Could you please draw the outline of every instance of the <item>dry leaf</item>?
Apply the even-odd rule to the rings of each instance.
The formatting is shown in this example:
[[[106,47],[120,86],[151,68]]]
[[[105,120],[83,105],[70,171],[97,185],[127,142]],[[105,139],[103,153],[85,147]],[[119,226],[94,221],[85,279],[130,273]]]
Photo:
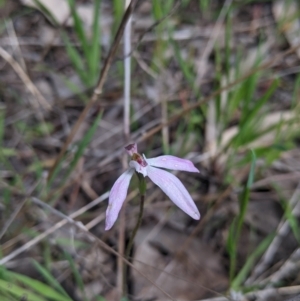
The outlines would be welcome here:
[[[294,47],[300,45],[300,23],[297,17],[299,12],[299,7],[296,0],[291,1],[280,0],[273,3],[273,13],[276,20],[278,24],[279,28],[285,35],[290,45]],[[295,51],[300,59],[300,50],[299,48]]]
[[[21,0],[22,4],[28,6],[41,10],[43,14],[44,12],[41,8],[41,7],[45,7],[49,13],[51,13],[52,17],[55,19],[58,24],[63,24],[70,15],[70,11],[69,6],[67,0],[41,0],[37,1],[33,0]],[[50,16],[46,15],[47,19],[48,18]],[[39,6],[37,3],[38,1],[40,4]],[[51,19],[50,17],[50,21],[52,21]]]

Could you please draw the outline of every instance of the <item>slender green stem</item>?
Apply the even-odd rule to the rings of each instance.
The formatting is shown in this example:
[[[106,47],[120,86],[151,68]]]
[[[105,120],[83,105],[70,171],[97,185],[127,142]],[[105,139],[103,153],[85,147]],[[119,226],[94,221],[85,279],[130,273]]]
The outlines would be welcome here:
[[[146,195],[142,194],[140,196],[140,209],[139,214],[136,225],[132,232],[128,243],[126,249],[125,253],[125,257],[129,262],[130,260],[130,253],[132,249],[135,237],[139,228],[141,224],[143,215],[144,207],[145,196]],[[123,293],[125,297],[127,294],[127,264],[124,265],[123,276]]]

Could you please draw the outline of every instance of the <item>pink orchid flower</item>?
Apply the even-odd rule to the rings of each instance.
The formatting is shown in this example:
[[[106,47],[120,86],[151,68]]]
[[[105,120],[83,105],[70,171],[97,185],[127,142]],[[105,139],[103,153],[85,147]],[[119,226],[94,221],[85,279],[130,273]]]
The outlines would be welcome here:
[[[192,172],[199,172],[199,170],[195,167],[191,161],[173,156],[167,155],[147,159],[144,155],[142,157],[137,151],[137,144],[131,144],[125,147],[126,151],[131,157],[128,170],[121,175],[114,184],[110,192],[109,199],[109,204],[106,213],[106,225],[105,230],[111,229],[117,219],[118,215],[125,200],[130,181],[134,172],[141,173],[144,177],[148,176],[156,185],[160,187],[165,194],[182,210],[194,219],[199,220],[200,218],[200,214],[195,204],[190,195],[179,179],[172,174],[159,168],[162,168]]]

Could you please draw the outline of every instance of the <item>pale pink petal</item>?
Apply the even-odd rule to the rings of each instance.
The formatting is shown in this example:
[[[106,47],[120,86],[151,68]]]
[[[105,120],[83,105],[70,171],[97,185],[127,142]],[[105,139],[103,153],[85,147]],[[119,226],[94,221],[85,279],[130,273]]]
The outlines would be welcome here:
[[[137,144],[135,143],[131,144],[130,144],[124,147],[128,154],[131,156],[135,153],[137,153]]]
[[[166,171],[150,166],[148,166],[147,170],[149,178],[158,186],[162,189],[167,196],[182,210],[196,220],[200,220],[200,214],[196,206],[189,193],[178,178],[172,174]]]
[[[192,172],[199,172],[199,171],[190,160],[184,159],[169,155],[158,156],[160,157],[151,158],[147,159],[147,163],[152,166],[169,169],[174,170],[178,170]]]
[[[126,197],[130,181],[132,176],[135,170],[131,168],[125,172],[117,179],[112,188],[110,192],[109,198],[109,202],[108,207],[106,211],[106,223],[105,230],[109,230],[113,225],[117,219],[119,213]]]

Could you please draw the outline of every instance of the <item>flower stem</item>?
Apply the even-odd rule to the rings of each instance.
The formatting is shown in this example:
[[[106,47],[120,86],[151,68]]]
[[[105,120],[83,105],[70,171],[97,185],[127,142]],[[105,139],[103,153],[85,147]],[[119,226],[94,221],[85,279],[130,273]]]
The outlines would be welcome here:
[[[135,226],[132,232],[128,243],[126,249],[125,253],[125,257],[129,262],[130,260],[130,253],[132,249],[135,237],[140,226],[142,221],[143,213],[144,208],[145,194],[140,194],[140,209],[139,214],[136,225]],[[125,297],[127,294],[127,264],[124,265],[123,278],[123,293]]]

